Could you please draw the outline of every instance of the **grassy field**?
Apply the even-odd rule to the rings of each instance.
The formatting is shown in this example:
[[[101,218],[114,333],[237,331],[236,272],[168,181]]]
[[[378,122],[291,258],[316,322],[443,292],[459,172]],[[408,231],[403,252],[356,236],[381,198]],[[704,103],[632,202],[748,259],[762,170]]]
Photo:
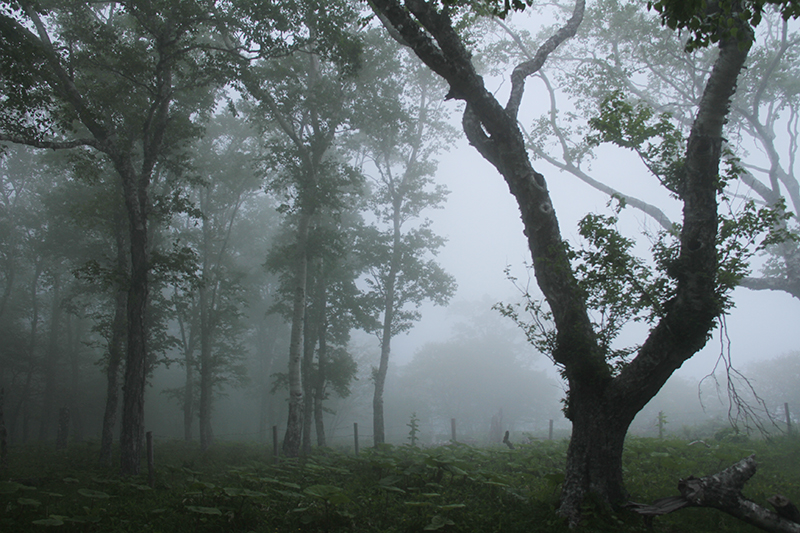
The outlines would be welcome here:
[[[147,486],[145,477],[127,479],[95,465],[98,452],[96,443],[77,444],[58,454],[50,447],[15,447],[10,450],[9,467],[0,480],[0,532],[27,532],[48,527],[67,531],[250,532],[326,531],[381,532],[414,532],[428,530],[472,532],[559,532],[568,530],[556,514],[567,441],[534,443],[511,450],[504,448],[475,448],[459,445],[425,449],[390,447],[363,450],[358,457],[332,450],[317,451],[310,458],[272,463],[268,447],[241,443],[220,443],[204,454],[197,446],[180,442],[156,441],[156,488]],[[647,502],[676,493],[679,478],[712,474],[755,452],[760,469],[745,487],[745,495],[763,505],[768,497],[778,492],[800,503],[800,441],[796,438],[738,442],[712,441],[690,445],[686,441],[629,438],[626,444],[625,479],[633,501]],[[654,532],[744,532],[757,530],[713,509],[687,509],[654,519]],[[625,510],[612,515],[587,503],[584,513],[587,531],[647,531],[641,517]]]

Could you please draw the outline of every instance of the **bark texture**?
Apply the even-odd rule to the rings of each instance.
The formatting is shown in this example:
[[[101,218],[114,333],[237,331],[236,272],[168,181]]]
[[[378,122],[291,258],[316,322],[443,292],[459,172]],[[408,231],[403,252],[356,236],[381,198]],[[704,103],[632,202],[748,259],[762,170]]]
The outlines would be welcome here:
[[[650,400],[678,367],[704,345],[721,307],[716,296],[717,183],[722,127],[752,36],[748,31],[740,32],[742,42],[723,42],[688,141],[686,155],[686,172],[680,193],[684,206],[679,255],[670,273],[678,281],[675,296],[663,305],[666,312],[645,341],[635,359],[618,374],[613,373],[599,345],[570,264],[544,177],[533,169],[516,119],[526,78],[539,69],[558,44],[575,34],[583,16],[584,0],[577,0],[571,19],[542,44],[534,57],[518,66],[512,75],[511,97],[504,108],[487,89],[472,65],[470,54],[454,30],[446,9],[441,11],[423,0],[372,0],[373,8],[433,71],[443,77],[450,85],[449,97],[463,100],[467,103],[462,123],[470,143],[501,173],[518,204],[531,253],[536,280],[550,307],[557,331],[553,359],[564,368],[569,384],[567,415],[573,424],[560,512],[573,526],[579,522],[581,505],[589,492],[606,504],[621,503],[625,496],[621,464],[623,440],[634,415]]]

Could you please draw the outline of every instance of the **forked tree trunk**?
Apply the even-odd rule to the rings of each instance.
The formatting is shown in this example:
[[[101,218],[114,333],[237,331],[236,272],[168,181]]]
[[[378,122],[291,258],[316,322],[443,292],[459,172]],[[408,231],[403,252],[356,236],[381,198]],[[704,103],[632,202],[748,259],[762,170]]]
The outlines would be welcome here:
[[[673,372],[705,344],[715,316],[721,311],[716,281],[718,265],[716,253],[718,172],[723,125],[738,76],[753,38],[748,26],[738,26],[739,38],[721,42],[719,57],[708,80],[687,145],[685,169],[679,193],[685,207],[680,241],[680,253],[669,273],[677,282],[673,299],[660,303],[665,312],[633,360],[615,377],[596,338],[586,306],[586,299],[578,285],[568,257],[544,176],[533,169],[517,119],[526,79],[541,68],[549,54],[566,39],[574,35],[583,17],[584,0],[577,0],[571,19],[540,46],[535,55],[515,67],[508,103],[503,107],[485,86],[447,12],[425,1],[372,0],[371,5],[388,28],[451,86],[448,96],[466,101],[463,126],[470,143],[501,173],[519,205],[537,282],[545,297],[557,329],[553,358],[564,368],[570,385],[567,415],[573,422],[573,436],[569,451],[560,513],[574,526],[579,522],[583,500],[590,492],[601,501],[615,503],[624,496],[621,459],[622,445],[630,420],[657,392]]]

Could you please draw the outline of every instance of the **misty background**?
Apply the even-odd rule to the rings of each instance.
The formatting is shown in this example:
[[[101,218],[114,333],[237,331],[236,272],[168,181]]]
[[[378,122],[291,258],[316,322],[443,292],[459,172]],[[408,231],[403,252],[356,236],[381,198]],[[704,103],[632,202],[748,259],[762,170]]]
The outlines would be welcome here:
[[[159,438],[196,438],[197,397],[191,397],[194,428],[187,435],[185,398],[191,343],[192,298],[197,294],[203,242],[201,219],[219,216],[216,229],[226,245],[205,252],[225,257],[218,282],[227,314],[222,329],[225,340],[217,345],[212,424],[214,439],[271,442],[273,425],[282,435],[286,425],[289,324],[281,258],[290,256],[285,229],[294,214],[285,204],[293,195],[266,183],[289,165],[275,154],[286,148],[275,125],[259,105],[230,87],[213,94],[216,101],[204,119],[205,136],[162,167],[155,183],[153,247],[163,252],[153,295],[157,325],[145,403],[145,426]],[[514,440],[547,438],[552,419],[555,439],[569,436],[570,425],[561,412],[564,385],[554,365],[527,342],[524,333],[492,306],[522,301],[507,272],[526,286],[530,256],[515,202],[502,178],[464,139],[460,129],[461,106],[445,99],[446,87],[432,83],[430,98],[442,104],[438,111],[457,134],[433,154],[432,184],[445,186],[450,192],[438,208],[425,209],[414,225],[429,219],[431,232],[446,239],[435,252],[425,254],[454,279],[458,287],[444,306],[421,301],[419,321],[393,337],[384,397],[387,442],[407,444],[411,417],[419,420],[419,439],[424,445],[449,441],[452,419],[456,419],[459,440],[481,444],[499,441],[497,428],[510,431]],[[4,310],[0,318],[0,385],[5,391],[5,412],[11,443],[54,439],[57,407],[70,406],[74,440],[98,439],[103,419],[111,310],[114,216],[121,204],[107,165],[90,154],[42,151],[7,144],[2,152],[2,245]],[[656,437],[660,412],[668,433],[687,438],[706,438],[729,426],[729,386],[731,382],[762,416],[782,420],[784,402],[800,411],[800,357],[794,328],[800,315],[800,302],[786,292],[736,288],[732,294],[734,305],[704,349],[687,362],[638,416],[630,431]],[[349,322],[331,344],[334,355],[323,407],[328,446],[351,447],[355,422],[364,443],[372,441],[373,370],[380,360],[380,334]],[[677,205],[631,152],[603,144],[584,165],[596,178],[660,206],[673,220],[680,216]],[[540,158],[533,165],[546,176],[564,236],[579,246],[578,221],[587,213],[612,214],[609,197]],[[488,86],[501,95],[505,89],[496,57],[515,55],[503,30],[485,21],[474,30],[484,35]],[[336,162],[351,165],[368,184],[379,175],[352,134],[337,145]],[[637,239],[637,254],[648,258],[648,244],[642,233],[656,231],[656,225],[643,213],[626,207],[617,226],[624,235]],[[343,234],[361,223],[345,219],[362,217],[367,224],[380,219],[366,204],[369,185],[362,196],[348,188],[348,211],[334,220]],[[537,32],[554,23],[533,12],[512,16],[509,25],[535,44]],[[531,81],[525,100],[525,120],[534,122],[549,111],[539,79]],[[758,142],[739,133],[737,149],[752,167],[767,168],[771,164]],[[796,113],[777,130],[791,130],[780,142],[793,177]],[[645,337],[647,324],[629,324],[616,343],[630,347]],[[590,113],[575,102],[580,96],[559,86],[560,109]],[[347,89],[357,92],[370,85],[378,67]],[[351,286],[366,291],[367,269],[355,273]],[[559,59],[555,56],[544,70],[559,81]],[[335,236],[343,250],[357,246],[349,237]],[[753,257],[754,273],[767,262],[765,254]],[[727,364],[742,373],[728,381]],[[175,170],[188,160],[191,173]],[[199,366],[188,380],[199,380]]]

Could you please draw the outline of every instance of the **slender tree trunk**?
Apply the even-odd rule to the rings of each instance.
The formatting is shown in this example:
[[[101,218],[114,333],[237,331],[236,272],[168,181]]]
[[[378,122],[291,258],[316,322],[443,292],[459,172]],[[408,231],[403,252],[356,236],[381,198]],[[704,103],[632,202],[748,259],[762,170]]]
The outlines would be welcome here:
[[[184,364],[185,376],[182,403],[184,435],[184,440],[189,443],[192,439],[192,430],[194,411],[194,377],[195,361],[194,357],[196,337],[199,327],[197,314],[197,305],[192,304],[188,315],[189,321],[188,326],[189,332],[187,336],[187,325],[181,313],[177,313],[177,320],[179,328],[184,355]],[[175,298],[177,298],[177,289],[175,292]]]
[[[327,364],[327,345],[326,341],[327,333],[327,298],[325,297],[322,303],[322,321],[319,327],[319,338],[318,361],[317,377],[314,392],[314,412],[315,428],[317,439],[317,446],[322,447],[327,446],[324,426],[323,413],[323,402],[325,398],[326,376],[325,372]],[[327,294],[327,290],[325,290],[325,295]]]
[[[115,308],[108,348],[108,361],[106,371],[106,402],[103,421],[99,462],[102,466],[111,467],[113,435],[117,417],[119,393],[119,371],[124,350],[126,310],[127,306],[127,290],[120,286],[117,291],[115,298]],[[122,265],[126,266],[127,262],[124,256],[124,250],[122,250]]]
[[[301,211],[298,229],[295,271],[293,310],[290,339],[288,376],[289,382],[289,410],[286,431],[283,444],[283,453],[289,457],[296,457],[300,451],[302,431],[303,401],[302,371],[301,367],[303,352],[303,329],[304,325],[308,260],[307,248],[309,231],[312,213],[308,207],[302,207]]]
[[[84,434],[84,429],[82,411],[80,407],[81,387],[80,349],[82,334],[82,323],[74,316],[68,314],[67,329],[66,328],[68,341],[71,373],[71,386],[69,408],[71,415],[73,442],[82,442]]]
[[[34,265],[34,275],[31,281],[30,291],[31,303],[31,320],[28,344],[28,365],[26,379],[19,399],[13,413],[10,425],[10,434],[13,441],[17,422],[21,419],[22,431],[21,439],[24,444],[28,439],[29,407],[32,378],[36,368],[36,355],[38,335],[39,315],[38,282],[42,272],[42,259],[38,256]]]
[[[194,412],[194,367],[193,346],[191,350],[187,349],[185,355],[185,383],[183,397],[183,412],[184,440],[189,443],[192,439],[192,431]]]
[[[391,263],[385,287],[384,316],[381,339],[381,354],[378,369],[375,375],[375,386],[373,400],[373,436],[374,446],[385,443],[384,398],[385,383],[388,370],[388,365],[391,349],[392,330],[394,321],[395,305],[395,288],[398,269],[401,256],[401,222],[400,203],[396,198],[393,207],[393,243]]]
[[[56,393],[56,366],[62,346],[59,344],[62,313],[60,283],[60,273],[56,272],[54,276],[53,287],[53,298],[51,310],[49,339],[43,368],[44,382],[43,400],[39,431],[39,442],[45,442],[50,434],[50,428]]]
[[[270,337],[266,327],[260,326],[258,333],[262,356],[260,361],[261,365],[259,391],[259,442],[267,443],[270,434],[268,430],[272,421],[273,405],[272,405],[270,389],[268,385],[274,364],[275,340],[276,334]]]
[[[213,373],[212,348],[212,332],[211,315],[213,311],[210,307],[207,288],[204,286],[199,289],[200,321],[200,386],[199,419],[200,442],[201,450],[206,451],[211,445],[212,435],[211,424]]]
[[[314,353],[316,346],[316,336],[313,332],[315,326],[316,313],[307,308],[304,320],[303,348],[302,369],[303,399],[302,447],[301,445],[302,455],[306,456],[310,455],[312,446],[311,441],[311,433],[313,418],[314,385],[313,381],[313,365]]]
[[[323,306],[325,301],[324,264],[322,258],[318,256],[313,259],[312,275],[308,277],[313,280],[313,286],[310,297],[311,304],[307,306],[304,330],[303,381],[304,400],[302,449],[304,455],[310,454],[312,445],[311,431],[314,418],[315,386],[317,382],[313,371],[314,353],[317,346],[321,324],[324,319],[324,310]]]
[[[108,347],[108,361],[106,371],[106,402],[103,420],[99,461],[102,466],[111,467],[113,435],[117,416],[119,392],[119,369],[124,351],[126,325],[127,291],[125,284],[120,283],[117,288],[114,303],[114,313]],[[128,270],[128,259],[125,249],[125,233],[124,220],[118,216],[115,224],[116,256],[116,266],[117,274],[120,279],[126,279]]]
[[[34,371],[32,367],[29,367],[23,387],[18,400],[11,414],[8,431],[9,441],[13,443],[16,435],[17,422],[21,420],[23,427],[27,424],[26,418],[27,416],[26,411],[29,400],[32,378]],[[27,442],[27,428],[23,428],[23,434],[22,443]]]

